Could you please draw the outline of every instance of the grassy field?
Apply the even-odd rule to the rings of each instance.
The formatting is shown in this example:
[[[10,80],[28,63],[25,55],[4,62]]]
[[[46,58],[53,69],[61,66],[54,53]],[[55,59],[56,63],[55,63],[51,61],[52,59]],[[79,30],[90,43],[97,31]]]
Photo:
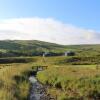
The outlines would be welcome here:
[[[46,70],[38,73],[37,77],[40,82],[49,86],[48,91],[48,93],[58,97],[56,98],[59,100],[95,100],[93,99],[98,100],[100,99],[100,69],[96,69],[95,65],[74,65],[76,66],[72,65],[62,66],[62,67],[58,65],[59,66],[56,66],[49,68]]]
[[[37,77],[40,82],[48,86],[47,93],[57,97],[57,100],[91,100],[95,98],[99,98],[100,96],[100,70],[99,66],[97,70],[96,66],[97,66],[96,64],[86,65],[74,65],[64,62],[63,64],[62,61],[73,57],[45,57],[47,58],[39,57],[33,57],[32,60],[33,58],[32,62],[22,63],[16,63],[0,64],[0,100],[28,100],[29,91],[30,85],[28,79],[28,72],[32,71],[32,66],[44,65],[48,66],[48,69],[44,70],[45,71],[38,72]],[[95,99],[98,100],[100,99]]]
[[[30,85],[28,79],[28,73],[33,70],[32,67],[33,65],[37,66],[39,65],[48,66],[48,69],[38,73],[37,76],[38,80],[42,83],[46,85],[48,85],[48,90],[47,88],[48,93],[52,95],[57,96],[57,100],[100,100],[100,67],[99,69],[100,63],[100,44],[88,45],[62,45],[51,43],[41,41],[33,40],[35,41],[17,40],[13,41],[9,40],[4,40],[6,41],[0,41],[0,100],[27,100],[28,98]],[[63,56],[65,51],[73,51],[75,54],[75,56]],[[52,54],[56,54],[58,56],[42,57],[42,56],[44,52],[48,52]]]
[[[27,100],[27,99],[29,92],[29,88],[30,86],[28,80],[27,74],[24,73],[27,72],[31,69],[32,64],[30,63],[27,64],[1,64],[0,67],[0,100]]]

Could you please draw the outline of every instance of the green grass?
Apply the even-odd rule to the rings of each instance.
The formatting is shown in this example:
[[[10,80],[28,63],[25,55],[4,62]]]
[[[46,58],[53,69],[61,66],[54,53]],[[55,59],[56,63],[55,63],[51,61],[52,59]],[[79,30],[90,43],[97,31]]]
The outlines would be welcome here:
[[[44,60],[43,57],[29,57],[33,59],[33,62],[31,63],[14,63],[4,64],[0,64],[0,100],[27,100],[28,94],[29,96],[29,91],[30,85],[28,79],[28,72],[32,71],[32,66],[44,65],[48,66],[48,69],[43,71],[39,72],[37,76],[38,80],[44,84],[48,85],[49,86],[47,90],[48,93],[54,96],[57,96],[58,99],[56,100],[87,100],[96,97],[100,96],[100,67],[97,71],[96,66],[97,65],[72,65],[69,63],[57,63],[73,57],[62,57],[58,56],[60,57],[46,57]],[[17,57],[17,59],[21,59],[19,58]],[[10,59],[9,57],[8,59]]]
[[[0,69],[1,67],[0,72],[0,100],[27,100],[27,99],[29,92],[30,85],[29,83],[27,74],[23,74],[26,72],[30,71],[31,69],[32,64],[30,63],[26,64],[8,64],[10,65],[4,64],[0,65]]]
[[[39,63],[43,63],[43,61],[44,59],[46,64],[58,65],[62,66],[60,65],[93,65],[100,64],[100,57],[85,57],[71,56],[70,57],[68,56],[69,57],[61,56],[56,57],[58,56],[54,57],[45,57],[43,60],[43,57],[37,57],[37,59]]]
[[[18,40],[13,41],[7,40],[5,41],[0,41],[0,64],[1,62],[0,66],[0,100],[27,100],[28,95],[29,93],[29,89],[30,85],[28,81],[27,73],[31,70],[33,70],[30,68],[34,65],[44,65],[48,66],[48,69],[42,72],[39,72],[37,76],[38,80],[44,84],[48,85],[51,88],[48,88],[48,93],[58,97],[56,98],[59,100],[91,100],[95,98],[96,97],[100,97],[100,67],[97,71],[96,67],[98,63],[100,66],[100,44],[96,45],[67,45],[67,46],[51,43],[40,41],[33,40],[28,41],[22,40],[16,41]],[[44,57],[46,58],[40,57],[31,57],[33,56],[42,55],[43,52],[63,53],[66,51],[73,51],[75,52],[75,56],[66,57],[62,56],[54,57]],[[29,62],[33,62],[34,63],[29,63]]]
[[[42,72],[39,72],[37,76],[37,78],[38,78],[41,83],[42,81],[42,83],[47,85],[51,87],[48,90],[49,93],[53,95],[55,94],[60,100],[72,100],[73,97],[73,100],[87,100],[91,99],[90,100],[96,97],[99,97],[100,95],[100,69],[95,69],[94,65],[90,66],[86,66],[84,65],[83,67],[83,65],[79,67],[79,65],[76,67],[72,66],[58,67],[57,68],[53,67],[46,70]],[[62,97],[63,99],[60,98]],[[51,88],[52,86],[52,90]]]
[[[14,56],[12,57],[21,56],[32,56],[41,55],[41,53],[46,52],[61,53],[63,53],[67,51],[74,51],[76,55],[76,56],[80,56],[84,57],[82,56],[94,57],[94,56],[98,57],[99,56],[100,58],[100,53],[99,55],[100,49],[100,44],[88,45],[61,45],[53,43],[46,42],[34,40],[7,40],[3,41],[0,41],[0,57],[9,57]]]

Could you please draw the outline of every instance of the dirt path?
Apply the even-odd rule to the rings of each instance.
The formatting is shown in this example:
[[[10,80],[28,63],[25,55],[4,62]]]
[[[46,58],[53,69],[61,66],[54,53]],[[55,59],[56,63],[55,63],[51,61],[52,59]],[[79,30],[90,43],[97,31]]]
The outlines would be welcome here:
[[[43,85],[38,82],[34,76],[32,76],[28,79],[30,80],[32,86],[31,87],[29,100],[56,100],[52,98],[51,99],[50,95],[47,95],[46,90],[46,89]]]

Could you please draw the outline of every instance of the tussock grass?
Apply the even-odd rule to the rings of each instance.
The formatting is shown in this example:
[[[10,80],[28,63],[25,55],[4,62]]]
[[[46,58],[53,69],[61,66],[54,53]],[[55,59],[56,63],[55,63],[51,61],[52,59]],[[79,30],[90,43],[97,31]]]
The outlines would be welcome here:
[[[27,100],[29,92],[29,86],[30,88],[27,75],[24,75],[23,72],[28,71],[31,69],[31,65],[33,64],[29,63],[27,64],[10,64],[8,67],[6,64],[0,65],[0,67],[4,66],[2,67],[4,68],[0,69],[0,100]]]
[[[71,67],[65,66],[67,67],[52,67],[42,72],[39,72],[37,76],[37,77],[42,83],[47,85],[51,87],[48,89],[49,93],[54,95],[54,94],[58,96],[59,99],[60,97],[60,100],[86,100],[90,99],[90,100],[95,98],[99,98],[100,96],[100,69],[96,70],[98,69],[87,67],[83,67],[79,66],[77,67],[69,66]],[[53,87],[53,89],[49,89],[52,87]],[[53,90],[55,91],[52,91]]]
[[[25,100],[29,99],[27,98],[29,94],[29,87],[28,76],[30,71],[31,73],[33,66],[39,66],[37,65],[44,66],[48,66],[48,69],[43,71],[39,72],[37,76],[38,80],[44,84],[48,85],[51,88],[48,88],[48,93],[53,94],[51,95],[57,96],[57,100],[84,100],[93,98],[98,97],[100,96],[100,68],[96,69],[96,65],[72,65],[69,63],[62,63],[62,61],[65,61],[70,58],[74,58],[72,57],[45,57],[45,59],[42,58],[44,57],[34,57],[35,60],[36,58],[35,62],[31,63],[20,63],[4,64],[0,64],[0,100]]]

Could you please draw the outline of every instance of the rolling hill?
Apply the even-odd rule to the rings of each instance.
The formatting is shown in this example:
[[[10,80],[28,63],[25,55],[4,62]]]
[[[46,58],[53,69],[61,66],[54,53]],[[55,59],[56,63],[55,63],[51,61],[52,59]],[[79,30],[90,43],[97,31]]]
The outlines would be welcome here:
[[[52,43],[45,42],[41,41],[33,40],[3,40],[5,41],[0,41],[0,52],[1,56],[29,56],[36,55],[40,55],[44,52],[57,52],[55,53],[65,52],[63,51],[67,48],[65,46]]]
[[[76,54],[76,56],[99,56],[100,54],[100,46],[99,44],[93,45],[61,45],[53,43],[46,42],[34,40],[4,40],[0,41],[0,57],[16,56],[35,56],[42,55],[43,52],[48,52],[57,53],[58,55],[64,53],[66,51],[74,51]]]

